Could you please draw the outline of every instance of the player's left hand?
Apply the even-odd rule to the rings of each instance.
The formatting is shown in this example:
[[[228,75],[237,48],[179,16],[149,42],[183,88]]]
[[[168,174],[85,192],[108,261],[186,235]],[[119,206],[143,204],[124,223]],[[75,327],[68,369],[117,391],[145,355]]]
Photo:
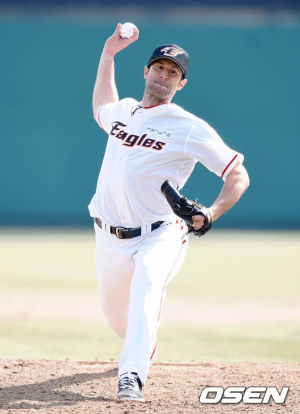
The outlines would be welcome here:
[[[202,215],[194,215],[196,216],[192,216],[194,229],[197,230],[201,229],[203,226],[205,222],[205,217]]]
[[[203,235],[211,228],[212,220],[212,216],[210,210],[202,205],[194,201],[189,200],[185,197],[167,180],[161,185],[161,190],[174,213],[185,221],[187,225],[189,233],[199,236]]]

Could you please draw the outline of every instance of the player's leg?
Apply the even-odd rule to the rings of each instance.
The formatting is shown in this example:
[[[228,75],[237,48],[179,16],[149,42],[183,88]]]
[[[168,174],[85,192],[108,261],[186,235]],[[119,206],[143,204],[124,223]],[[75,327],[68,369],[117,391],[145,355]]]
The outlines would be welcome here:
[[[135,269],[131,284],[129,311],[125,344],[123,352],[120,359],[119,376],[125,372],[137,372],[144,384],[146,380],[149,366],[155,355],[157,332],[161,315],[164,296],[166,286],[179,270],[183,262],[186,252],[187,242],[183,237],[185,230],[175,223],[161,228],[153,232],[143,241],[134,258],[135,264]]]
[[[101,306],[103,311],[106,316],[111,327],[120,337],[125,338],[128,316],[129,300],[130,286],[134,268],[134,263],[131,250],[126,248],[120,240],[113,238],[114,236],[107,235],[102,230],[95,227],[96,235],[96,246],[95,257],[97,280]]]

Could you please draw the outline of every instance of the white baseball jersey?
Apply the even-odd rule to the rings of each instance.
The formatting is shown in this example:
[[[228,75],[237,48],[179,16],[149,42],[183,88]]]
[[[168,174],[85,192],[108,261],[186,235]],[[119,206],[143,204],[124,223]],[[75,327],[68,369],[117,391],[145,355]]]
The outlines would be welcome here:
[[[236,164],[243,162],[243,155],[233,150],[227,146],[213,128],[201,119],[186,111],[176,104],[162,104],[146,108],[142,108],[138,102],[130,97],[115,103],[111,103],[99,107],[97,113],[97,120],[99,124],[108,134],[108,141],[104,158],[98,180],[96,192],[89,205],[89,209],[91,217],[99,217],[107,223],[114,226],[137,227],[155,222],[160,220],[164,221],[171,220],[174,216],[172,211],[161,191],[161,185],[167,178],[180,189],[184,186],[198,161],[211,171],[224,179]]]

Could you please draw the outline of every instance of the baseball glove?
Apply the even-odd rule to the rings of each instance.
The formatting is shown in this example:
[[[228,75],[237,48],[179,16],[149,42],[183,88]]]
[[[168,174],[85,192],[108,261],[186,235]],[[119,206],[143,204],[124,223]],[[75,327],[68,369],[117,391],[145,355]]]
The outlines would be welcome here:
[[[211,228],[212,222],[211,216],[209,210],[200,204],[195,201],[189,200],[185,197],[175,188],[170,184],[169,180],[167,180],[161,185],[161,190],[168,202],[174,213],[185,221],[188,227],[188,232],[198,236],[202,236]],[[192,217],[196,215],[203,215],[205,219],[204,224],[198,231],[194,229],[193,221]]]

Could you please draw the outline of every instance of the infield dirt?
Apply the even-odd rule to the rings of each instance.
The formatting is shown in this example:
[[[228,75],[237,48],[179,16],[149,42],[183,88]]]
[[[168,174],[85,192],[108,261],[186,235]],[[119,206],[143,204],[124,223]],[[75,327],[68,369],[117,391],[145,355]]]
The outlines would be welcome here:
[[[253,413],[272,414],[285,413],[300,414],[300,364],[290,363],[190,363],[158,363],[152,365],[144,391],[145,402],[116,402],[117,380],[117,361],[91,361],[19,360],[1,359],[0,364],[1,368],[0,413],[12,414],[31,413],[58,413],[65,414],[70,413],[81,414],[122,413],[126,414],[133,413],[214,413],[218,414],[237,413]],[[280,391],[283,386],[289,386],[289,392],[285,404],[276,404],[272,401],[268,405],[248,404],[241,403],[237,405],[200,405],[199,396],[202,389],[206,386],[221,386],[225,387],[234,385],[247,386],[276,386]]]

